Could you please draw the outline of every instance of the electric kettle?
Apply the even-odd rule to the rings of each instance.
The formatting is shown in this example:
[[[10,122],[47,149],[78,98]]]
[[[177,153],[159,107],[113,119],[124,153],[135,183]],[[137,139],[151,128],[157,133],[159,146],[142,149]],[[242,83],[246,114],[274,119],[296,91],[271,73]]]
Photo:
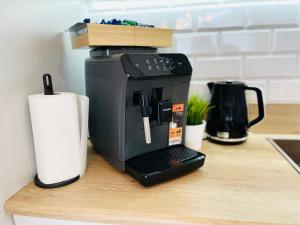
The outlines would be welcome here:
[[[219,82],[211,82],[207,84],[211,93],[211,97],[210,104],[212,107],[207,115],[207,132],[208,138],[216,142],[237,143],[245,141],[247,138],[247,129],[261,121],[264,117],[264,105],[263,100],[262,93],[260,89],[255,87],[248,87],[245,83],[234,81],[235,82],[224,81]],[[258,117],[251,121],[248,121],[248,115],[245,91],[247,90],[251,90],[256,92],[258,103]]]

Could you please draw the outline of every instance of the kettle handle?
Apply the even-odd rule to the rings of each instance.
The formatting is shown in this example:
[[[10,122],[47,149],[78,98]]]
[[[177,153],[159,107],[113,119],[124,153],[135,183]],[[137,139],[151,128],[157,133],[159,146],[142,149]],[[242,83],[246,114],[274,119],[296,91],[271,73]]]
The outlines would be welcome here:
[[[262,93],[260,89],[255,87],[245,87],[245,90],[252,90],[256,92],[258,103],[258,113],[259,113],[258,117],[249,122],[248,127],[249,128],[254,125],[261,121],[264,117],[265,113],[264,110],[264,106]]]

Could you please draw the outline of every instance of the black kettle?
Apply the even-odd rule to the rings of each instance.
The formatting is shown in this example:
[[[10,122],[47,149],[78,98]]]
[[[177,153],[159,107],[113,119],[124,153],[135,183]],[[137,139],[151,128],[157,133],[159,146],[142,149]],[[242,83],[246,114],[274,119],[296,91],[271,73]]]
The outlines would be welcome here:
[[[264,117],[264,106],[262,94],[261,90],[255,87],[248,87],[245,83],[239,82],[235,82],[223,81],[221,82],[211,82],[207,84],[211,93],[211,97],[210,104],[212,107],[207,115],[207,132],[208,138],[212,140],[217,142],[236,143],[245,141],[247,138],[247,129],[261,121]],[[257,95],[258,105],[258,110],[259,114],[257,118],[249,122],[248,119],[248,115],[245,91],[250,90],[255,91]]]

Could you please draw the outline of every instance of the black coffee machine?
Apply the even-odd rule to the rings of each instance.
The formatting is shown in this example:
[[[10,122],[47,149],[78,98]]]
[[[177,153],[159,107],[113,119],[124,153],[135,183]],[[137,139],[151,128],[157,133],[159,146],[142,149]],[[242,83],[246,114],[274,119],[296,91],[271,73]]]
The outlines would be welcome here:
[[[182,54],[158,54],[154,48],[111,48],[94,49],[90,53],[90,58],[86,60],[85,66],[86,80],[86,93],[90,100],[90,117],[89,125],[91,141],[95,149],[117,168],[130,174],[141,183],[146,186],[168,179],[201,167],[204,163],[205,155],[185,147],[184,142],[186,119],[186,109],[192,69],[187,57]]]
[[[207,83],[211,93],[211,99],[210,104],[212,108],[209,111],[207,117],[207,130],[208,138],[214,141],[222,143],[239,143],[245,141],[247,138],[247,129],[261,121],[264,117],[264,105],[263,100],[262,93],[260,89],[255,87],[249,87],[241,82],[222,81],[214,83],[213,82]],[[250,90],[255,91],[257,95],[258,105],[258,117],[253,120],[249,122],[248,119],[248,115],[245,91]]]

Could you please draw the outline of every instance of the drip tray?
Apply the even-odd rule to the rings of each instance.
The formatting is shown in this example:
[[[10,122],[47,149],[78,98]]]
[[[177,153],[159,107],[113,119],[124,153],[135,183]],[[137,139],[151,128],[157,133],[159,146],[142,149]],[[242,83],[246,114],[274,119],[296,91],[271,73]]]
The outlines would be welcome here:
[[[183,145],[178,145],[158,150],[141,155],[130,159],[126,161],[125,171],[137,180],[144,186],[149,186],[166,180],[171,179],[203,166],[205,159],[205,155],[201,153],[188,148]]]
[[[273,145],[288,161],[298,172],[299,174],[300,172],[300,139],[279,139],[275,138],[273,139],[268,139]]]

